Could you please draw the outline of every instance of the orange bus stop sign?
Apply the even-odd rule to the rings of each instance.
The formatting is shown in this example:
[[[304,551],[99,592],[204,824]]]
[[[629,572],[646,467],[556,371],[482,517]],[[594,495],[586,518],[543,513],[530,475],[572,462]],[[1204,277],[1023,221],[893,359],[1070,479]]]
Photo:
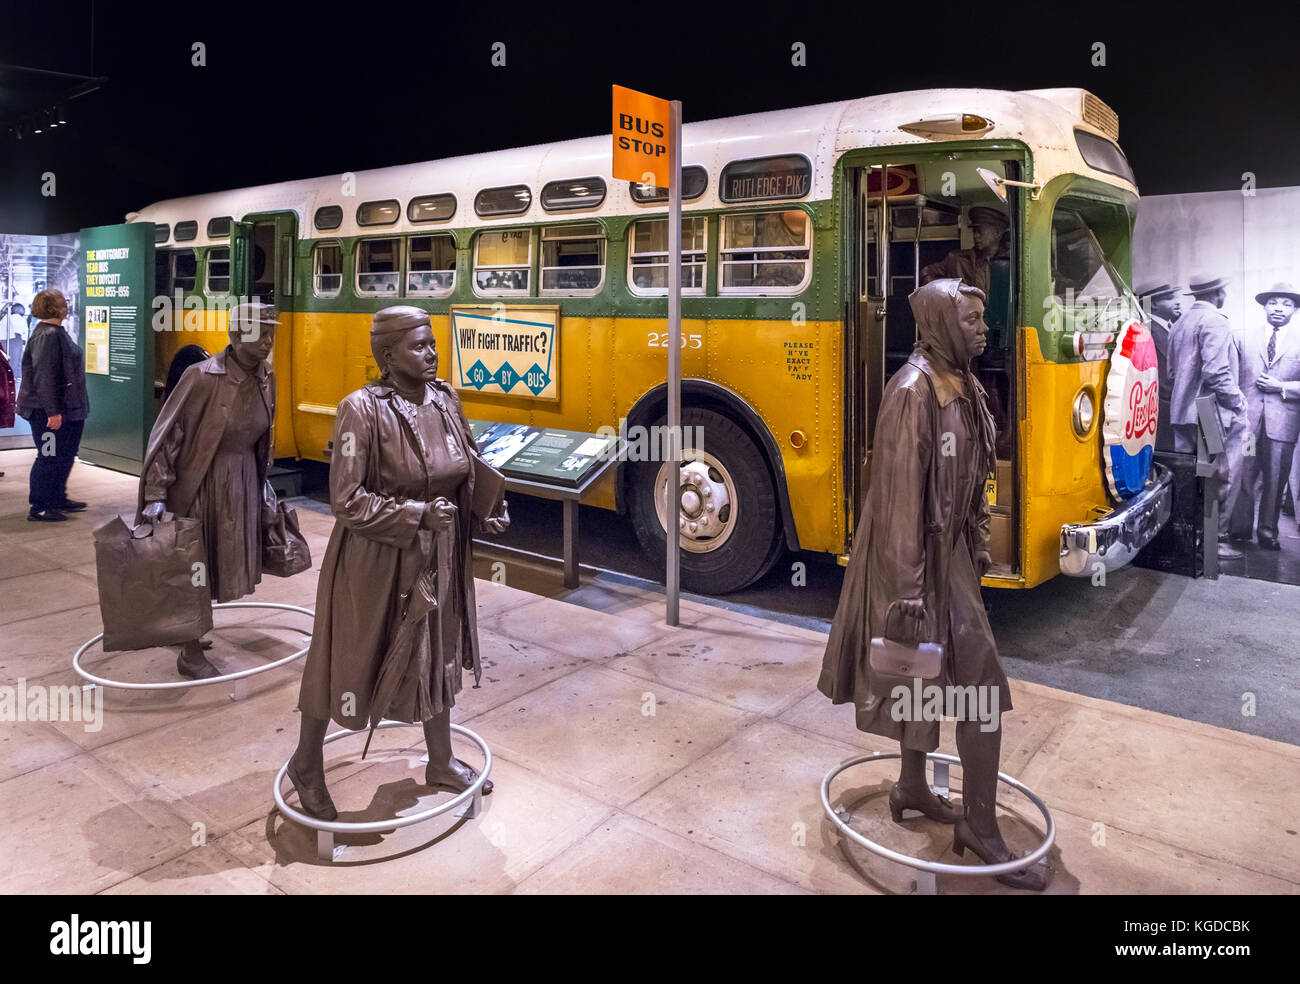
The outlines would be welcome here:
[[[671,173],[669,141],[670,115],[669,101],[614,84],[613,89],[613,178],[668,189]]]

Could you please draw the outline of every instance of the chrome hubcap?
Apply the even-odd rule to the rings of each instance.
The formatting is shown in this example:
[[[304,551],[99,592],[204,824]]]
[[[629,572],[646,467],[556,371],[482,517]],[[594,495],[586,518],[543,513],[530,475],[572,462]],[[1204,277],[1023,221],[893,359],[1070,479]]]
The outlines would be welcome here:
[[[678,523],[681,547],[689,552],[706,553],[718,549],[728,540],[735,528],[738,516],[738,503],[734,481],[718,459],[706,452],[688,448],[683,450],[683,459],[678,470],[678,494],[681,508]],[[655,491],[656,512],[662,529],[666,529],[669,478],[673,469],[673,462],[665,462],[658,473]]]

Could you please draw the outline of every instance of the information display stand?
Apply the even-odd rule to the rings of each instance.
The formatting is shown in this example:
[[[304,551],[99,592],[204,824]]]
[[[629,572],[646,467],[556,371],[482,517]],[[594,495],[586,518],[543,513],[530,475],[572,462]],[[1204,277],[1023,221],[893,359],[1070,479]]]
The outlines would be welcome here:
[[[626,443],[614,435],[599,435],[477,420],[472,420],[471,427],[483,458],[506,476],[506,493],[519,493],[563,502],[563,583],[566,588],[577,588],[579,584],[579,505],[589,492],[626,453]]]

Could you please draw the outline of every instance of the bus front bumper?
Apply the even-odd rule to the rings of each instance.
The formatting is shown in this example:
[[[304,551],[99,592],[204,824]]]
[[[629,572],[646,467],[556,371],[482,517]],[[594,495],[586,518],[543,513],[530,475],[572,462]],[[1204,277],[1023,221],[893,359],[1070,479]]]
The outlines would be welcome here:
[[[1145,545],[1152,540],[1171,516],[1172,472],[1158,464],[1153,464],[1151,476],[1142,492],[1105,516],[1093,522],[1063,525],[1061,529],[1060,570],[1069,576],[1090,577],[1100,569],[1113,571],[1128,564]]]

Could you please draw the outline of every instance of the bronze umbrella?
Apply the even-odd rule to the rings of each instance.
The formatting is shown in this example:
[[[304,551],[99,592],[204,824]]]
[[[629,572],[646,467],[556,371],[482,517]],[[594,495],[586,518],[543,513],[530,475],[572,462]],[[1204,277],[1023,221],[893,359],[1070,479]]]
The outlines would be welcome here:
[[[375,730],[392,703],[410,664],[414,647],[416,627],[437,607],[437,547],[435,542],[429,565],[422,571],[410,589],[402,595],[403,615],[382,662],[371,701],[370,715],[371,725],[362,756],[364,761]]]

